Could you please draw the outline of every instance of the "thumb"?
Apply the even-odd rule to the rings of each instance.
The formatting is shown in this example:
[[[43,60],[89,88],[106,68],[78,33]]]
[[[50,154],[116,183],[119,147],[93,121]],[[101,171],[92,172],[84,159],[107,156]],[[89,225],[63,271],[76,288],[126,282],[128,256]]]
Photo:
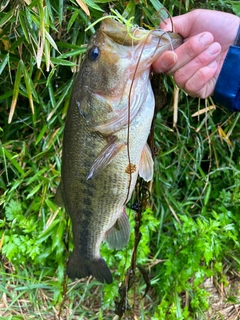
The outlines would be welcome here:
[[[171,18],[167,19],[161,22],[160,25],[160,29],[161,29],[165,31],[172,31],[173,28],[171,19],[169,19]]]

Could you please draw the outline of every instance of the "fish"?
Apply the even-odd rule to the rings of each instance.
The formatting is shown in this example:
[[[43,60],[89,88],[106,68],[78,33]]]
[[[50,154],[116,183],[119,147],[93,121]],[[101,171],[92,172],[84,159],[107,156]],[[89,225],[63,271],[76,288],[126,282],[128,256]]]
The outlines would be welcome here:
[[[150,31],[137,27],[130,29],[120,22],[110,18],[106,18],[102,21],[98,30],[93,34],[88,43],[85,57],[73,87],[65,124],[62,155],[61,181],[56,194],[57,204],[64,206],[71,219],[73,236],[74,248],[67,264],[67,276],[72,279],[93,276],[100,282],[110,284],[113,280],[111,272],[105,261],[101,256],[100,251],[101,245],[105,240],[110,248],[119,250],[128,244],[130,233],[130,226],[126,210],[126,204],[130,199],[136,183],[138,175],[146,181],[150,181],[153,176],[153,160],[147,141],[154,113],[154,98],[149,77],[152,63],[166,50],[174,49],[183,43],[181,36],[175,33],[167,33],[161,30]]]

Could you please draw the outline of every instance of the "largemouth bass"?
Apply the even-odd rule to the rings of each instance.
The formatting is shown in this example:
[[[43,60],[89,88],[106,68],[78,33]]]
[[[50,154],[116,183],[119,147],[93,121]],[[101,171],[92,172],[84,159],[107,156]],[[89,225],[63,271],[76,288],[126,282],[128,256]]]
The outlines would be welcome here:
[[[182,42],[181,36],[174,33],[166,33],[159,30],[149,31],[138,28],[133,28],[130,35],[125,26],[114,20],[108,18],[103,20],[100,27],[91,38],[88,44],[86,55],[73,89],[64,131],[62,163],[62,179],[57,193],[58,202],[62,202],[71,219],[73,232],[74,250],[68,262],[67,273],[70,278],[81,278],[92,275],[101,282],[112,283],[112,275],[106,263],[100,254],[100,246],[103,241],[107,241],[111,248],[122,249],[129,241],[130,228],[125,210],[125,205],[130,198],[134,188],[138,174],[147,181],[151,180],[153,175],[153,162],[150,150],[146,142],[149,134],[154,111],[154,98],[149,78],[151,64],[157,59],[162,52],[178,47]]]

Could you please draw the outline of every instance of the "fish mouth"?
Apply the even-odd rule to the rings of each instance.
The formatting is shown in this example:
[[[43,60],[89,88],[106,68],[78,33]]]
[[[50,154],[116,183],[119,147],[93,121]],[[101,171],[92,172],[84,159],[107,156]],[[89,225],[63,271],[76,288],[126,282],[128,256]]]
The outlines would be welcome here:
[[[107,18],[102,21],[100,28],[101,32],[108,36],[109,37],[115,42],[119,44],[128,46],[136,44],[134,40],[130,35],[130,32],[125,25],[112,18]]]
[[[150,43],[154,37],[160,38],[164,41],[177,41],[179,46],[180,41],[182,44],[182,38],[179,34],[172,32],[168,32],[158,29],[150,30],[146,30],[137,26],[129,28],[125,25],[112,18],[107,18],[102,21],[100,28],[101,32],[105,34],[115,42],[122,45],[129,46],[134,46],[142,42],[146,45]],[[174,50],[174,45],[173,48]]]
[[[128,28],[127,26],[121,23],[116,20],[111,18],[108,18],[103,20],[101,24],[100,29],[103,33],[109,37],[115,42],[122,45],[129,46],[140,44],[138,43],[145,38],[146,38],[150,31],[141,28],[136,26]],[[147,43],[151,41],[147,39]]]

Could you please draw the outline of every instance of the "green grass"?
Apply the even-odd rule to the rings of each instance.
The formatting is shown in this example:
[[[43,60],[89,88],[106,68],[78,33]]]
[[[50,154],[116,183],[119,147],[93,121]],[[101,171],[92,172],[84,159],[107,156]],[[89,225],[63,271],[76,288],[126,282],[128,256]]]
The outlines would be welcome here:
[[[102,1],[86,1],[91,17],[86,16],[76,1],[4,1],[0,5],[0,233],[1,264],[0,283],[0,319],[111,319],[115,317],[115,301],[120,302],[122,296],[119,287],[131,262],[136,215],[129,209],[132,231],[129,245],[123,251],[112,251],[103,244],[102,253],[113,272],[114,284],[103,286],[93,279],[70,282],[65,275],[66,261],[72,249],[70,219],[54,204],[54,195],[60,180],[61,150],[64,122],[74,79],[80,64],[89,38],[98,26],[91,27],[86,33],[84,29],[101,17],[104,11],[110,12],[109,2]],[[208,319],[205,312],[209,305],[209,294],[203,283],[210,278],[227,289],[233,273],[237,284],[239,279],[240,259],[239,209],[240,203],[240,137],[239,114],[230,114],[219,106],[214,111],[191,117],[197,110],[213,103],[211,99],[204,101],[190,98],[180,91],[178,106],[178,123],[173,127],[172,93],[174,89],[173,80],[165,76],[163,81],[167,95],[167,104],[156,116],[154,138],[156,151],[154,180],[151,188],[150,207],[142,215],[140,230],[142,235],[137,252],[136,278],[127,295],[130,310],[126,310],[124,318],[129,319],[135,314],[139,319]],[[127,19],[134,15],[136,23],[146,27],[158,25],[161,4],[156,0],[145,2],[130,2],[112,1],[111,6]],[[173,1],[162,1],[163,5],[174,15],[199,7],[206,7],[239,13],[238,1],[185,2]],[[146,286],[141,268],[150,272],[151,288],[142,300]],[[225,297],[238,306],[239,298],[237,293]]]

